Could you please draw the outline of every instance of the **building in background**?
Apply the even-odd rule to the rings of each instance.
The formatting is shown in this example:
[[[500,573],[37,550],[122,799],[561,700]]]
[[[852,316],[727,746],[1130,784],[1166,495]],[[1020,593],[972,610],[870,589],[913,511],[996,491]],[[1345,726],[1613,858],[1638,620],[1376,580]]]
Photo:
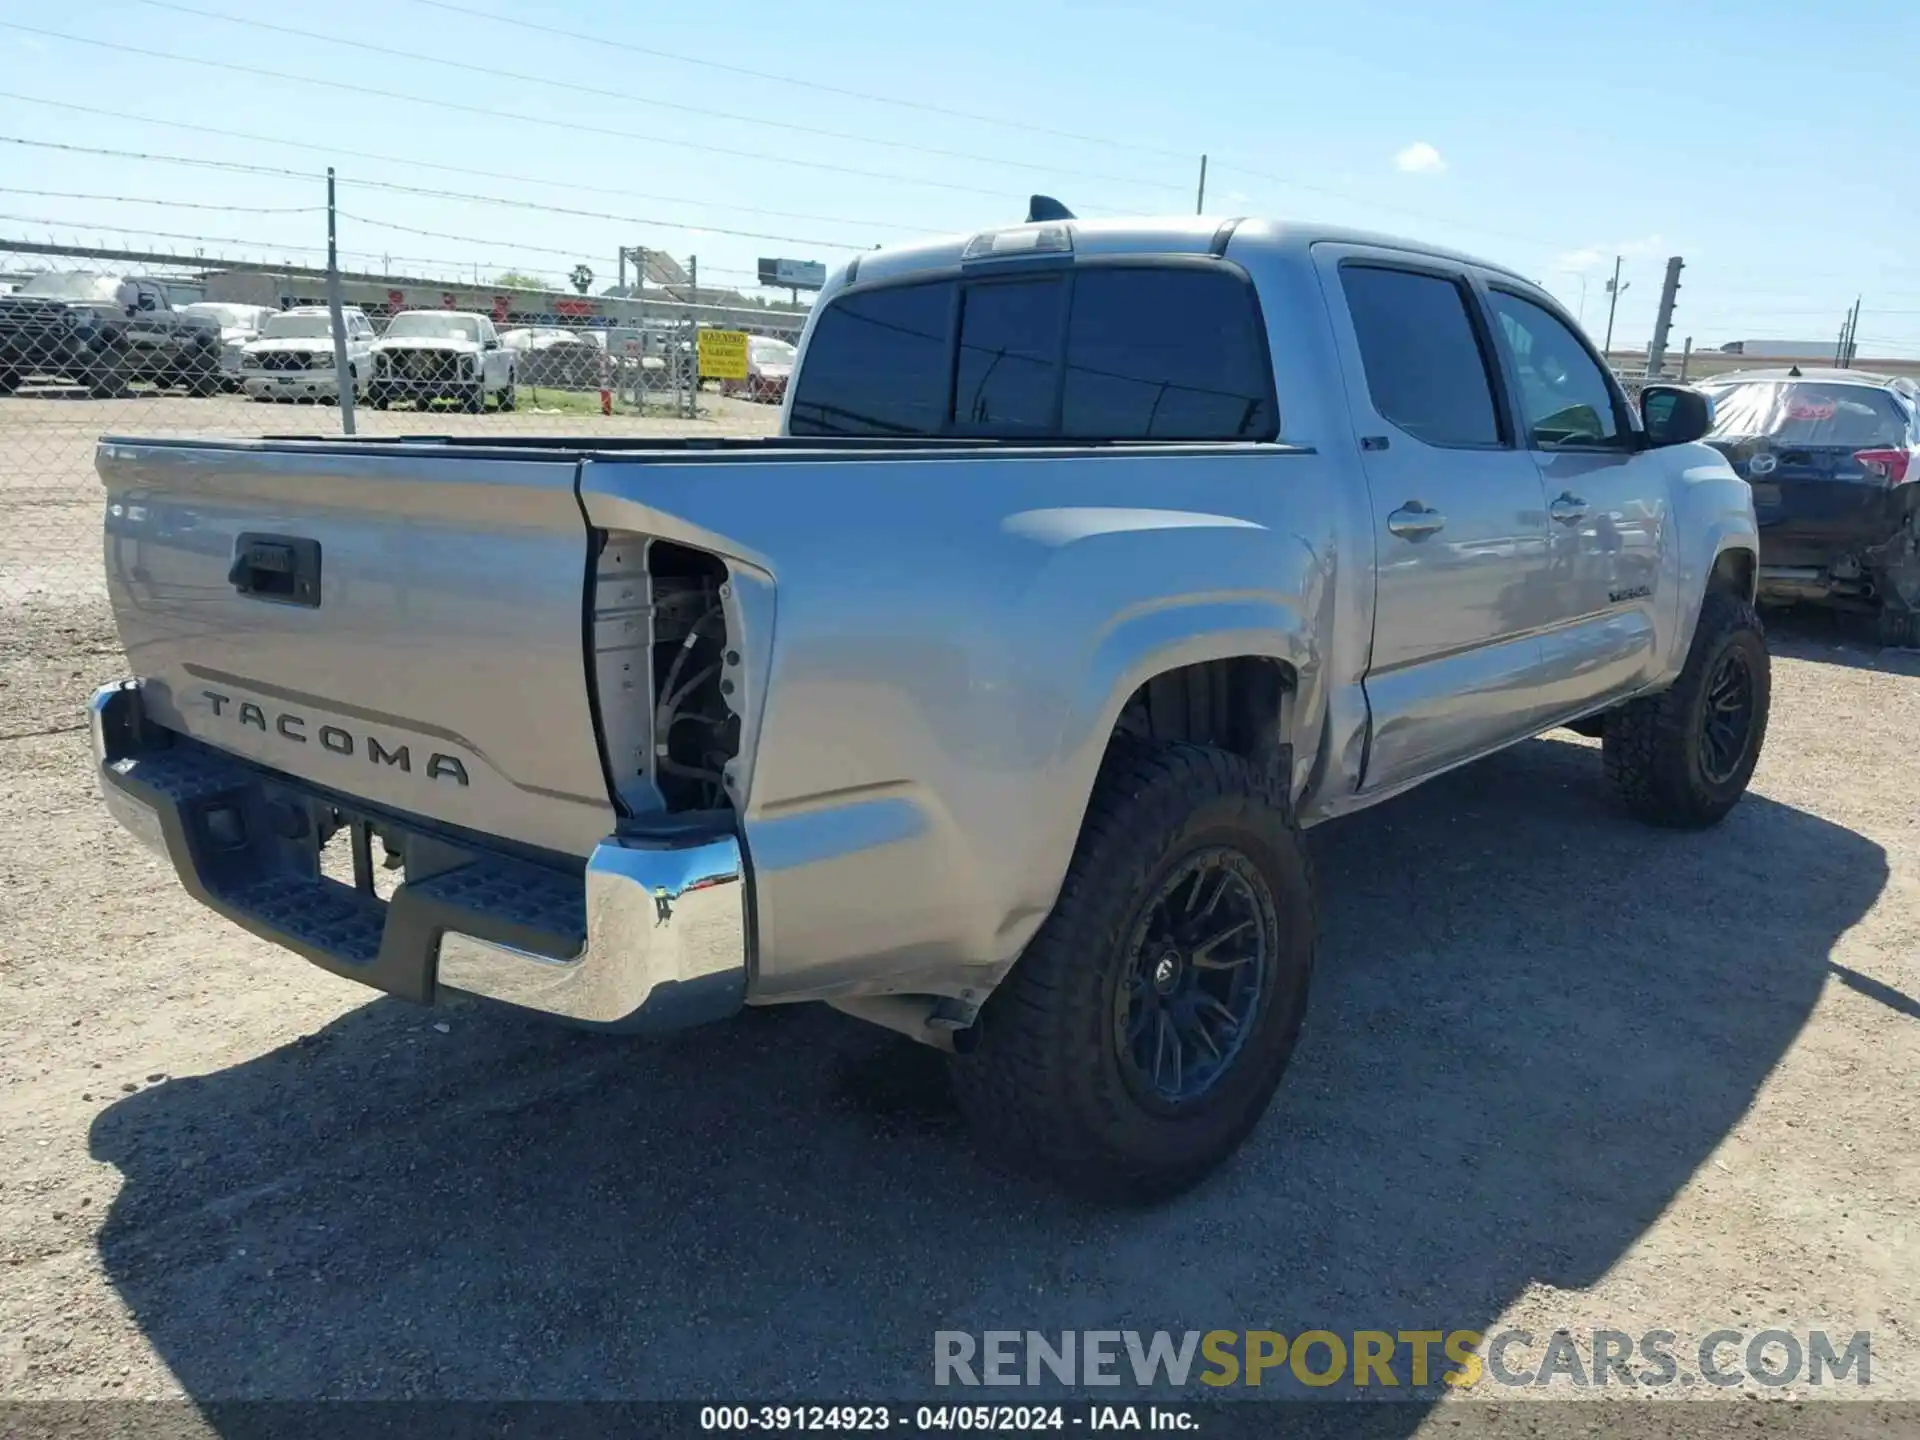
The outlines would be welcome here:
[[[1764,340],[1754,339],[1732,341],[1718,347],[1721,353],[1761,359],[1834,361],[1840,344],[1836,336],[1823,341]]]

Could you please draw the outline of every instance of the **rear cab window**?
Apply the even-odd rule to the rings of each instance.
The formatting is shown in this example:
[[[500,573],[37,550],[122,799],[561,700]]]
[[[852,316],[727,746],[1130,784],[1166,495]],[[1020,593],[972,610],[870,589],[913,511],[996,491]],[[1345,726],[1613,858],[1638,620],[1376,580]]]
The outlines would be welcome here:
[[[1278,435],[1278,414],[1257,297],[1244,272],[1225,262],[1094,261],[1042,273],[989,275],[852,290],[827,304],[802,359],[788,426],[795,435],[956,436],[1005,439],[1259,441]]]

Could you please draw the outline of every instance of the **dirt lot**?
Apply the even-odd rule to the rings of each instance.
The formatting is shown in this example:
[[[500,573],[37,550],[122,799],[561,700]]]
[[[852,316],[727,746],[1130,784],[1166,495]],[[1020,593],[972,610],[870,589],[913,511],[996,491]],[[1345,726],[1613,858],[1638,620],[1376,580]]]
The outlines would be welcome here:
[[[1314,836],[1326,897],[1326,944],[1306,1039],[1281,1097],[1239,1162],[1195,1195],[1154,1213],[1096,1213],[982,1167],[944,1098],[935,1056],[822,1010],[754,1016],[668,1043],[613,1042],[463,1010],[429,1012],[373,997],[213,920],[107,819],[93,795],[78,707],[120,664],[98,585],[90,438],[102,429],[262,427],[239,401],[0,404],[0,1054],[0,1397],[925,1397],[935,1329],[1476,1329],[1678,1331],[1680,1347],[1714,1329],[1872,1332],[1872,1385],[1827,1392],[1920,1401],[1919,832],[1920,657],[1878,652],[1842,624],[1777,623],[1774,726],[1752,796],[1712,835],[1655,835],[1624,819],[1603,787],[1594,746],[1564,734],[1532,743]],[[1456,1407],[1392,1406],[1390,1433],[1447,1433]]]

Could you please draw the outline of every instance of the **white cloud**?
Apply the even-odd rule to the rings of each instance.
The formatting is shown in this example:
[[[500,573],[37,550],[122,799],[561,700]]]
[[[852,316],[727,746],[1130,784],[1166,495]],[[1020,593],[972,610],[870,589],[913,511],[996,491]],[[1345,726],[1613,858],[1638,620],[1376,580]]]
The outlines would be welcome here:
[[[1657,233],[1634,239],[1586,246],[1559,255],[1555,269],[1576,273],[1610,268],[1613,257],[1618,256],[1628,259],[1660,253],[1664,247],[1663,237]]]
[[[1395,168],[1404,173],[1416,173],[1435,174],[1443,172],[1447,167],[1444,159],[1436,147],[1424,140],[1409,145],[1397,153],[1394,158]]]

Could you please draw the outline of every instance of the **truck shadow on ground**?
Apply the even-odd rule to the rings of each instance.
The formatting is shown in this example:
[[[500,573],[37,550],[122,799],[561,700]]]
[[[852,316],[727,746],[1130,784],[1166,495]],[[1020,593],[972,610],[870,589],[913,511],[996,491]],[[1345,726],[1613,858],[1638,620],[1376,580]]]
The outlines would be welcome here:
[[[470,1010],[432,1013],[376,1001],[302,1040],[221,1072],[171,1082],[115,1104],[95,1121],[90,1148],[125,1178],[98,1239],[105,1272],[190,1397],[927,1398],[936,1329],[1481,1329],[1535,1280],[1569,1288],[1594,1283],[1630,1248],[1727,1134],[1802,1028],[1829,973],[1829,949],[1874,904],[1888,873],[1881,849],[1849,831],[1754,795],[1715,833],[1681,836],[1636,827],[1610,803],[1593,749],[1552,738],[1528,744],[1314,835],[1327,912],[1322,966],[1303,1048],[1267,1120],[1234,1165],[1192,1195],[1156,1211],[1100,1211],[985,1167],[942,1098],[935,1055],[822,1010],[755,1016],[661,1044],[618,1043]],[[1369,1406],[1368,1433],[1411,1434],[1426,1405]]]

